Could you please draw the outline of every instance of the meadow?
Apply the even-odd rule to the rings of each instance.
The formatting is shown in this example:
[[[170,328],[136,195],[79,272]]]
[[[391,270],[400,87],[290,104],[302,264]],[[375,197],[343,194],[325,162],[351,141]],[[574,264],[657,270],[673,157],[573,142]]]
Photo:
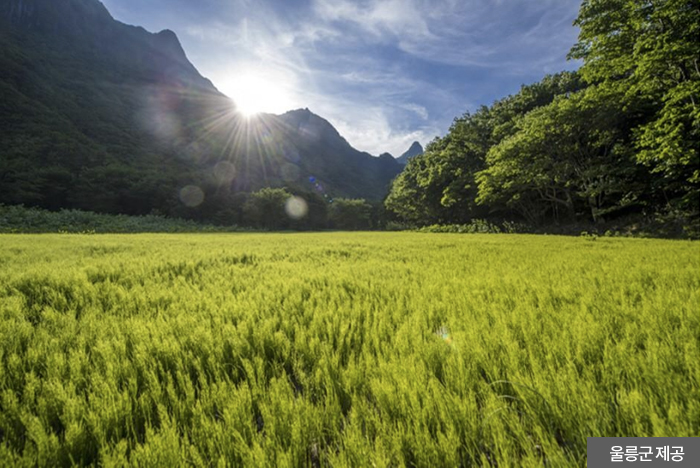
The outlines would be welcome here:
[[[244,234],[0,235],[0,466],[397,466],[586,466],[586,436],[700,436],[700,247],[696,242],[621,238],[583,238],[497,234],[360,233]]]

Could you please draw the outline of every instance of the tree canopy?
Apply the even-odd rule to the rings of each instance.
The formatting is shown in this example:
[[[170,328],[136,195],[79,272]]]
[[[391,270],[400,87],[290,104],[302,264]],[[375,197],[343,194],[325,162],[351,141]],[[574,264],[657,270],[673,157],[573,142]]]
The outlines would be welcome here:
[[[695,2],[678,0],[585,0],[575,23],[582,31],[569,56],[584,61],[580,70],[547,76],[540,82],[522,87],[521,91],[455,120],[447,135],[432,142],[423,155],[413,158],[394,182],[385,206],[400,219],[417,225],[463,223],[476,219],[527,222],[530,226],[573,225],[632,224],[654,220],[680,222],[691,231],[697,231],[700,188],[700,72],[698,46],[700,11]]]

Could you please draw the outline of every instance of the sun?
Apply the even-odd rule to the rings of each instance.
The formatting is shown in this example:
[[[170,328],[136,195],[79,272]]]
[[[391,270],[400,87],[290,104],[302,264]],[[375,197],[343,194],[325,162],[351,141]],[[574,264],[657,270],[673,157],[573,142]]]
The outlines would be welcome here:
[[[293,108],[293,102],[289,88],[289,84],[279,77],[274,77],[269,74],[249,71],[239,74],[234,74],[222,88],[223,92],[233,99],[238,111],[248,118],[260,113],[281,113]]]

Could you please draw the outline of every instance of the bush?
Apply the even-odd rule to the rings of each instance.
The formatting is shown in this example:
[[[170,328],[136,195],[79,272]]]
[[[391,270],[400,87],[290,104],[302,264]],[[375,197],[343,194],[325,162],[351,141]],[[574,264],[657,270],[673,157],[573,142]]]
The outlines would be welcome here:
[[[131,216],[123,215],[109,215],[77,210],[63,210],[56,212],[21,206],[5,206],[0,204],[0,233],[80,233],[84,234],[101,233],[184,232],[230,232],[243,230],[236,226],[215,226],[204,224],[200,224],[190,220],[167,218],[160,215]]]
[[[396,221],[389,221],[386,223],[385,230],[388,231],[406,231],[411,230],[414,228],[410,225],[405,223],[403,223]]]
[[[349,199],[340,198],[333,200],[329,208],[329,220],[331,225],[334,229],[347,230],[362,230],[371,228],[371,218],[372,206],[363,199]]]
[[[499,233],[503,232],[500,227],[488,221],[480,219],[474,219],[468,224],[433,225],[421,228],[418,230],[419,232],[442,233],[463,233],[467,234],[482,233]]]

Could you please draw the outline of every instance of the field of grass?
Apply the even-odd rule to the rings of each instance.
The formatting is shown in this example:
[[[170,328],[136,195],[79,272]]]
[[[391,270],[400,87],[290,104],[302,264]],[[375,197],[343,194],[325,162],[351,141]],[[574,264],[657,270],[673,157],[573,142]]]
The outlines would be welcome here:
[[[396,233],[315,234],[0,235],[0,466],[98,465],[103,466],[496,466],[586,466],[586,436],[700,436],[700,245],[686,241],[606,238],[592,239],[547,236]]]

